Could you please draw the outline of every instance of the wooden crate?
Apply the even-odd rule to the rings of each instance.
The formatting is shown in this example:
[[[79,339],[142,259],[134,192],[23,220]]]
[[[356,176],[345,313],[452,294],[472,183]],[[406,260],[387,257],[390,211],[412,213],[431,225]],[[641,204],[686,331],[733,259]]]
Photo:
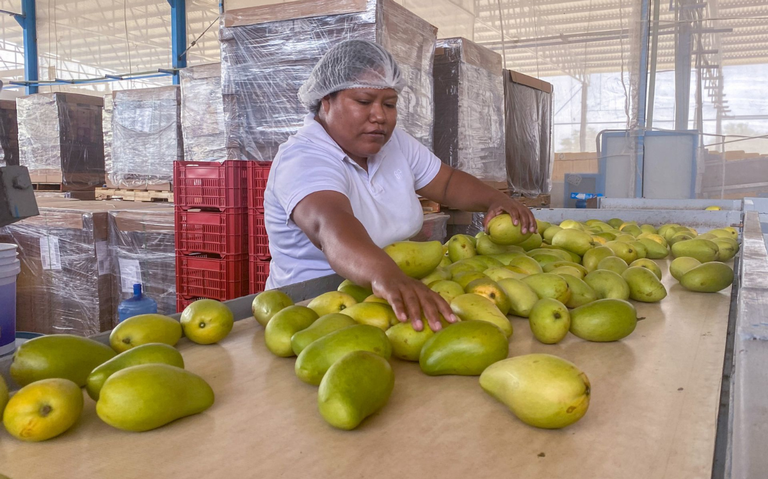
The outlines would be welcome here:
[[[168,202],[172,203],[174,200],[173,191],[142,190],[120,189],[106,188],[96,188],[96,199],[101,200],[120,199],[124,201],[147,202]]]

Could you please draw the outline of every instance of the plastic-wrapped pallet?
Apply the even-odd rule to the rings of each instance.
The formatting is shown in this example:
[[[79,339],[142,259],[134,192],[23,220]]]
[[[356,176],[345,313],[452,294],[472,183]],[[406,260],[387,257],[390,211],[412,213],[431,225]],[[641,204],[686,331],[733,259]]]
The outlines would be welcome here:
[[[226,136],[224,126],[224,116],[221,86],[221,63],[184,68],[180,71],[181,87],[181,120],[184,148],[184,161],[216,161],[226,159]]]
[[[20,164],[28,168],[33,183],[60,183],[65,190],[78,191],[91,190],[104,184],[104,158],[102,130],[102,113],[103,99],[99,97],[67,93],[48,93],[16,98],[20,157]]]
[[[111,163],[107,173],[108,186],[115,188],[140,189],[170,189],[173,173],[173,162],[183,159],[183,151],[180,121],[180,95],[178,86],[132,90],[113,91],[112,134],[112,142]]]
[[[174,226],[174,211],[172,206],[158,207],[142,210],[118,210],[108,212],[108,240],[113,276],[113,289],[116,304],[132,296],[133,284],[139,282],[143,284],[144,293],[156,301],[159,314],[174,314],[176,310]],[[117,321],[117,310],[115,312],[115,321]]]
[[[6,166],[19,165],[19,154],[18,135],[16,106],[15,101],[4,100],[0,100],[0,166]]]
[[[507,176],[504,148],[504,125],[502,59],[499,54],[463,38],[439,39],[436,47],[434,65],[435,95],[435,117],[440,119],[435,125],[435,154],[445,163],[457,169],[471,174],[484,181],[497,183],[500,188],[506,188]]]
[[[554,156],[552,150],[552,123],[553,119],[552,102],[552,84],[516,72],[505,70],[504,80],[506,135],[506,159],[509,185],[513,194],[534,197],[549,193],[551,189],[551,173],[553,169]]]
[[[39,216],[32,217],[0,229],[0,242],[17,243],[21,268],[17,281],[17,330],[48,334],[63,333],[87,336],[111,329],[113,325],[113,312],[117,305],[113,301],[111,291],[112,278],[109,266],[107,242],[107,214],[103,211],[85,211],[76,205],[86,202],[73,202],[73,209],[41,207]]]
[[[229,159],[271,161],[282,143],[301,126],[307,111],[299,102],[297,92],[321,57],[337,42],[349,39],[364,39],[378,42],[392,53],[405,76],[407,85],[398,99],[398,124],[425,145],[432,149],[433,107],[433,86],[432,67],[437,29],[392,0],[306,0],[237,10],[226,12],[220,34],[222,49],[222,87]]]
[[[112,149],[113,135],[112,128],[113,106],[113,101],[112,94],[104,95],[104,108],[102,114],[102,125],[104,149],[105,171],[110,171],[112,168]]]

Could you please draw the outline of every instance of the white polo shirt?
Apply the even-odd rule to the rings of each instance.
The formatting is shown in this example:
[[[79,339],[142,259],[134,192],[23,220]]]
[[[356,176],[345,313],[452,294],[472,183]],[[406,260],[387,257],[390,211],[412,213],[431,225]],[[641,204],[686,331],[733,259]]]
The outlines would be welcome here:
[[[368,158],[368,172],[351,160],[314,118],[314,114],[308,114],[304,120],[304,126],[280,147],[272,165],[265,192],[265,219],[272,259],[266,289],[271,289],[316,278],[334,273],[323,252],[316,248],[290,217],[297,204],[308,195],[321,191],[334,191],[343,194],[349,199],[355,217],[361,222],[376,245],[383,247],[395,242],[409,239],[420,231],[423,221],[423,213],[415,191],[426,186],[436,177],[442,162],[424,146],[403,130],[396,127],[390,139],[375,156]]]

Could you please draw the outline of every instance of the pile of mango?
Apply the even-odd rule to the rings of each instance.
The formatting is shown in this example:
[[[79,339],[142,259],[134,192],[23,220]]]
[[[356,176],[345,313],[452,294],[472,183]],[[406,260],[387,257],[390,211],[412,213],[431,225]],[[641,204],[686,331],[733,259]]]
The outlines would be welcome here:
[[[205,411],[214,404],[214,391],[203,378],[184,369],[183,357],[174,347],[183,335],[197,344],[213,344],[225,338],[234,326],[233,313],[222,303],[212,300],[199,300],[186,307],[180,321],[158,314],[148,314],[132,317],[119,324],[110,334],[109,345],[87,338],[64,334],[42,336],[26,342],[16,350],[10,370],[11,378],[22,387],[10,399],[5,381],[0,375],[0,415],[6,429],[12,436],[25,441],[43,441],[58,436],[72,427],[80,418],[84,405],[82,386],[96,403],[96,413],[104,422],[116,428],[129,431],[148,431],[165,425],[177,419]]]
[[[525,423],[542,428],[562,428],[579,420],[588,410],[591,385],[585,373],[572,363],[553,355],[533,354],[508,358],[513,328],[508,315],[528,318],[532,333],[542,344],[558,344],[569,332],[586,341],[602,342],[622,340],[634,331],[638,320],[633,301],[650,303],[662,301],[669,293],[661,281],[663,272],[655,260],[674,255],[670,270],[686,290],[715,293],[730,286],[734,272],[726,263],[739,251],[738,232],[729,227],[699,235],[694,229],[672,223],[657,228],[614,219],[607,222],[592,220],[583,223],[567,220],[558,225],[538,221],[538,232],[523,234],[507,214],[490,220],[487,234],[453,236],[444,246],[437,242],[399,242],[383,248],[407,275],[419,279],[448,302],[460,322],[452,324],[442,319],[443,329],[435,334],[426,324],[422,332],[398,321],[392,308],[369,290],[345,280],[336,291],[322,294],[305,306],[294,305],[290,298],[277,290],[263,293],[253,301],[253,315],[265,328],[265,344],[270,351],[280,357],[296,356],[295,373],[300,380],[318,387],[318,411],[327,422],[340,429],[355,429],[364,419],[385,406],[394,386],[394,375],[388,361],[391,355],[401,360],[417,362],[426,375],[479,375],[481,388],[500,401]]]

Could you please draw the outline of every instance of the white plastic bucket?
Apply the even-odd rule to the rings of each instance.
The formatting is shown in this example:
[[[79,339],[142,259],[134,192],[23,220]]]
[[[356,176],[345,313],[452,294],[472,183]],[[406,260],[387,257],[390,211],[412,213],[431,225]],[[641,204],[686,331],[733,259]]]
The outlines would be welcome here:
[[[0,243],[0,356],[11,353],[15,350],[16,328],[16,283],[17,277],[20,272],[20,262],[16,257],[16,244],[4,244]]]

